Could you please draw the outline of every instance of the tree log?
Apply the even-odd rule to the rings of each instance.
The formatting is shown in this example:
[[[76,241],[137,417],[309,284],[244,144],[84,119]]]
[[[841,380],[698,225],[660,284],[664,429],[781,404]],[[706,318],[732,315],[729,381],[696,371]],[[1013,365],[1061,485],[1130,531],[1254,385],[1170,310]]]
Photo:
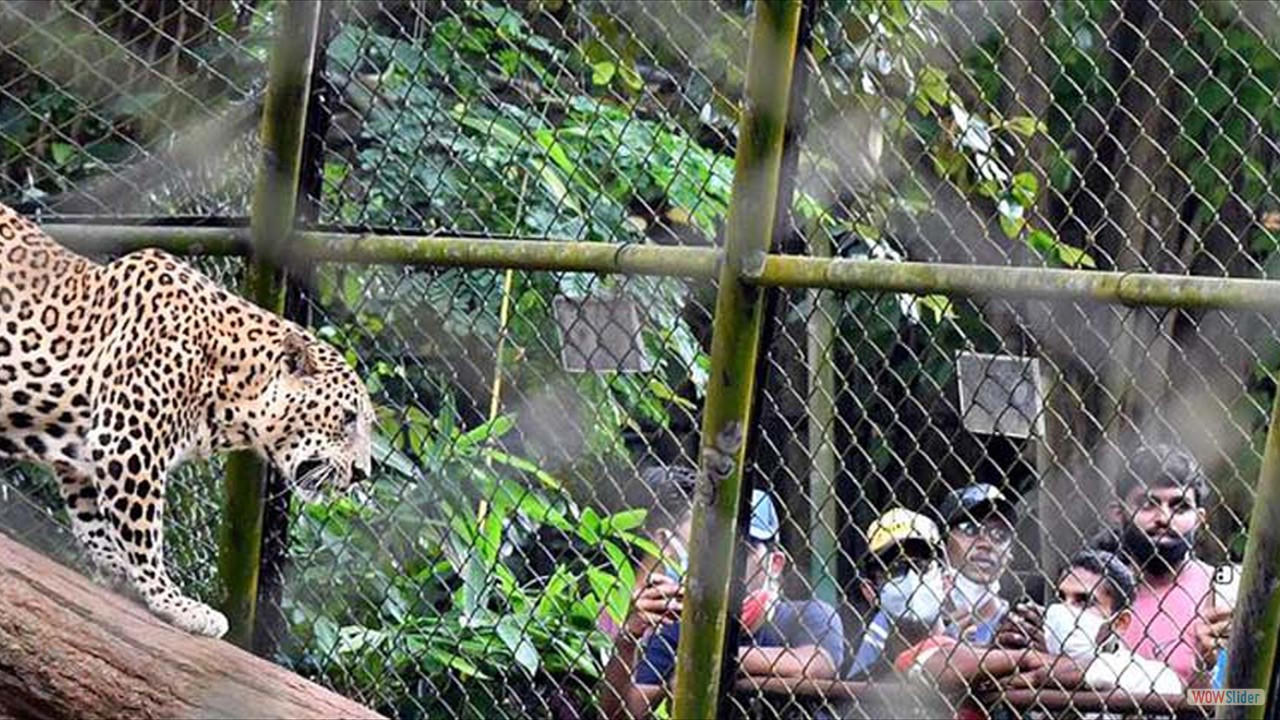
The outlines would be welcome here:
[[[222,641],[192,636],[166,625],[146,609],[0,534],[0,717],[73,718],[380,718],[367,708]]]

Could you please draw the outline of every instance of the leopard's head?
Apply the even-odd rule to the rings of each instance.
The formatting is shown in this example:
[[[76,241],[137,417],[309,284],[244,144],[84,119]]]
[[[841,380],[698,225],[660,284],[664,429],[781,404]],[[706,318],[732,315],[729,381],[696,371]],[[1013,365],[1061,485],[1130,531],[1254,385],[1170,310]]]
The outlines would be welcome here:
[[[307,500],[316,500],[323,491],[345,491],[354,483],[368,479],[371,471],[372,436],[374,421],[373,406],[363,382],[334,347],[313,337],[304,330],[291,328],[281,339],[270,371],[272,376],[262,395],[256,433],[261,451],[289,481],[294,491]]]

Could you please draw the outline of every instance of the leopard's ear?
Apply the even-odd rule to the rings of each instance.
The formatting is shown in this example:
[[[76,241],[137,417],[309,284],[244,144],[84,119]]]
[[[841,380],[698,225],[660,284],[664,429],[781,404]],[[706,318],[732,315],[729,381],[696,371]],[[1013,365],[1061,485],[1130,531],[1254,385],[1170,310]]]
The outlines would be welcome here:
[[[284,371],[296,377],[303,378],[311,377],[318,373],[318,365],[309,339],[300,333],[290,330],[284,337],[281,358],[281,363]]]

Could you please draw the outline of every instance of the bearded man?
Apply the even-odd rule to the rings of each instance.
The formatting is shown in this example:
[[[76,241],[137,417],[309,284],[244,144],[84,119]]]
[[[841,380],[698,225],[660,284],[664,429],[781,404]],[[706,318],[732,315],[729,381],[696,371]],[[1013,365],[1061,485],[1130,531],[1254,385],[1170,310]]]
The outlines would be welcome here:
[[[1109,514],[1113,527],[1117,529],[1120,548],[1140,577],[1132,607],[1133,619],[1123,634],[1124,642],[1139,655],[1168,664],[1189,688],[1206,685],[1218,648],[1223,646],[1230,631],[1231,609],[1213,607],[1214,567],[1194,557],[1195,536],[1205,521],[1205,504],[1209,486],[1204,471],[1186,450],[1163,444],[1137,452],[1118,475]]]

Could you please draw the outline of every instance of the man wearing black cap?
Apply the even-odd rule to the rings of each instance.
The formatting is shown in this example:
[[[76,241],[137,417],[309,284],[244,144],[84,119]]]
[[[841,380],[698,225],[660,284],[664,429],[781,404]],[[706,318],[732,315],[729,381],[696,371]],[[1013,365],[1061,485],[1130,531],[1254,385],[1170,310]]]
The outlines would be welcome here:
[[[993,717],[991,713],[973,700],[975,691],[1008,682],[1026,682],[1041,670],[1043,641],[1038,606],[1029,603],[1010,613],[1010,603],[1000,596],[1000,581],[1009,566],[1017,507],[1001,490],[987,483],[975,483],[951,490],[941,503],[938,514],[942,524],[949,579],[944,610],[946,621],[943,631],[925,639],[895,657],[894,668],[912,679],[926,681],[942,690],[962,694],[953,717],[965,720]],[[1003,710],[994,716],[1004,717]]]
[[[997,629],[1009,609],[1009,603],[999,595],[1000,583],[1009,563],[1016,519],[1016,505],[998,488],[986,483],[975,483],[951,491],[940,506],[940,514],[946,537],[946,553],[951,572],[951,589],[948,595],[947,611],[949,620],[948,634],[979,645],[989,645],[995,642]]]

